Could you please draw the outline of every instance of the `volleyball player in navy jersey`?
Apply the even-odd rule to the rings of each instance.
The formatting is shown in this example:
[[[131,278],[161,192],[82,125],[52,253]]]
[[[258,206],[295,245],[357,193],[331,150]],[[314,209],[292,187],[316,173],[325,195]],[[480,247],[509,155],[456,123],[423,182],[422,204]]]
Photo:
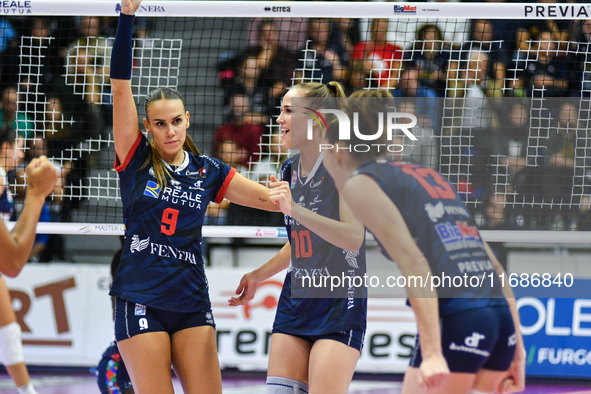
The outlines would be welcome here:
[[[323,157],[318,150],[321,130],[314,125],[311,141],[307,139],[306,129],[294,127],[293,117],[303,115],[303,100],[315,109],[320,109],[324,100],[345,96],[343,87],[337,81],[328,84],[306,83],[293,86],[283,98],[282,111],[277,120],[281,127],[283,144],[287,149],[298,149],[299,153],[287,160],[282,167],[282,182],[272,182],[271,197],[279,203],[285,217],[290,240],[275,257],[258,269],[244,276],[237,290],[238,297],[230,299],[230,305],[243,305],[254,297],[258,283],[289,267],[278,304],[272,335],[267,376],[267,393],[346,393],[362,348],[366,325],[367,301],[364,297],[356,298],[347,294],[348,289],[332,295],[319,291],[312,297],[311,289],[302,289],[298,282],[302,276],[331,276],[352,275],[363,276],[365,269],[364,229],[339,197],[333,181],[322,164]],[[301,99],[296,105],[294,98]]]
[[[268,210],[278,210],[278,206],[269,200],[269,189],[236,173],[235,169],[213,158],[201,155],[187,133],[190,117],[180,93],[163,87],[148,94],[145,105],[146,117],[143,121],[147,133],[153,137],[149,140],[138,130],[138,116],[131,88],[133,16],[142,1],[123,0],[120,18],[111,58],[111,83],[113,95],[113,130],[116,158],[115,169],[119,172],[126,234],[122,255],[111,289],[111,295],[116,296],[115,337],[137,394],[173,394],[171,364],[179,378],[186,394],[221,393],[221,376],[216,346],[215,328],[201,253],[201,228],[208,203],[226,198],[235,203]]]
[[[486,243],[482,241],[471,216],[451,185],[435,170],[413,164],[389,161],[383,158],[385,149],[379,152],[375,148],[363,153],[349,152],[346,147],[368,143],[352,134],[350,141],[339,141],[339,126],[334,122],[323,135],[323,143],[334,147],[325,151],[325,163],[341,194],[355,215],[376,237],[385,255],[399,264],[403,276],[441,276],[443,272],[450,277],[476,276],[494,279],[494,286],[486,285],[481,288],[465,287],[438,289],[439,296],[429,287],[407,286],[409,301],[416,315],[419,335],[404,381],[403,394],[438,393],[466,394],[522,391],[524,387],[525,351],[519,329],[519,318],[513,294],[509,286],[501,290],[497,275],[506,275]],[[375,97],[386,98],[390,94],[382,91],[367,91],[352,95],[361,98],[354,102],[350,101],[341,108],[352,120],[354,112],[359,114],[359,129],[371,135],[378,129],[378,112],[387,113],[392,106],[384,100],[376,102]],[[384,132],[383,139],[371,143],[389,143]]]

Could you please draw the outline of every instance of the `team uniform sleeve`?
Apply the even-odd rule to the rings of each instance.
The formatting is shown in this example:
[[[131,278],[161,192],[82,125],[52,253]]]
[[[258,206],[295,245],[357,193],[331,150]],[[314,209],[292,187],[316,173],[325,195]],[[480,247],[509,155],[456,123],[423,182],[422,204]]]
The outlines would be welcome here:
[[[148,141],[143,134],[140,132],[137,139],[128,153],[123,163],[119,163],[119,158],[116,156],[114,168],[117,172],[122,173],[126,170],[132,161],[136,164],[140,159],[138,161],[138,156],[142,156],[143,160],[147,156],[147,152],[150,147]],[[133,165],[134,169],[140,168],[136,165]],[[144,163],[140,163],[140,165]]]
[[[224,163],[217,159],[207,156],[203,157],[210,163],[209,167],[212,171],[216,171],[215,174],[215,181],[213,187],[212,195],[215,196],[213,200],[216,203],[221,203],[227,190],[227,189],[237,170],[234,168]]]

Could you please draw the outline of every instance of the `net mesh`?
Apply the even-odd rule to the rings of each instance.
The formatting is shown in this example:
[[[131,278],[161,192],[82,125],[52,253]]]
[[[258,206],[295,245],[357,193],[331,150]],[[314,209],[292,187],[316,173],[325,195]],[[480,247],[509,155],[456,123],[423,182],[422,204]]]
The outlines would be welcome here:
[[[341,81],[348,90],[385,88],[401,100],[397,110],[414,113],[420,121],[413,130],[417,142],[400,135],[394,138],[406,148],[393,159],[412,161],[437,169],[455,186],[483,229],[586,230],[591,227],[589,216],[590,157],[588,127],[591,105],[590,20],[490,20],[459,18],[422,19],[398,17],[394,19],[365,18],[219,18],[183,17],[137,18],[134,29],[132,88],[142,118],[144,96],[155,87],[166,86],[180,90],[191,116],[190,133],[200,150],[233,166],[250,179],[266,184],[270,175],[276,175],[289,153],[282,146],[277,122],[282,96],[293,83]],[[60,16],[44,17],[5,16],[0,19],[2,124],[24,140],[26,160],[8,174],[8,184],[17,201],[22,200],[27,182],[22,173],[27,159],[45,153],[62,169],[62,185],[48,200],[52,222],[122,223],[122,214],[112,135],[112,107],[108,74],[117,17]],[[210,207],[206,224],[281,225],[281,217],[225,204]]]

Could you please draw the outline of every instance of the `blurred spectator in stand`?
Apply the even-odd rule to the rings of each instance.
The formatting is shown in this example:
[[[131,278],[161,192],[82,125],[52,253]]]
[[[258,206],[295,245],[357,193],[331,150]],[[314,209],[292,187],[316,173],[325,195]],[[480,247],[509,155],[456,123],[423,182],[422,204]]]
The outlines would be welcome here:
[[[577,144],[577,135],[582,129],[579,121],[578,108],[575,103],[568,101],[561,104],[558,115],[556,124],[550,129],[545,156],[546,163],[543,190],[544,198],[547,202],[551,202],[559,206],[563,204],[570,206],[573,189],[574,174]],[[567,213],[563,208],[560,213],[556,213],[549,224],[549,229],[554,230],[564,230],[567,223],[565,215]]]
[[[565,97],[570,95],[570,81],[574,80],[570,67],[562,58],[557,57],[558,44],[553,39],[552,32],[548,30],[541,30],[538,39],[537,49],[534,53],[536,57],[528,59],[525,73],[527,86],[535,97]]]
[[[49,158],[59,158],[67,161],[63,165],[68,170],[64,174],[63,186],[69,190],[62,206],[62,221],[68,221],[71,213],[71,209],[79,205],[84,197],[82,189],[76,186],[82,185],[85,181],[92,156],[87,150],[81,147],[88,139],[92,138],[92,134],[84,124],[73,119],[67,119],[63,111],[62,101],[57,97],[48,97],[45,104],[43,129],[45,142],[43,146]]]
[[[249,153],[246,149],[242,147],[234,140],[225,136],[218,141],[214,149],[213,156],[224,163],[229,165],[237,170],[237,172],[247,176],[246,169],[248,168],[243,164],[248,162]],[[231,203],[225,199],[219,204],[211,202],[210,203],[207,208],[206,217],[204,223],[206,225],[226,225],[228,220],[228,213]]]
[[[241,93],[250,96],[253,108],[258,112],[265,113],[271,116],[277,115],[280,98],[287,86],[291,85],[291,80],[296,61],[294,52],[282,46],[279,37],[277,22],[272,19],[263,19],[258,26],[258,41],[247,49],[237,54],[231,53],[224,54],[218,63],[218,75],[225,90],[224,105],[228,105],[230,96],[236,93]]]
[[[437,25],[427,24],[417,30],[416,39],[413,43],[412,47],[405,53],[405,61],[409,67],[416,68],[419,73],[420,81],[422,85],[432,89],[441,97],[445,97],[445,93],[447,76],[447,71],[449,60],[449,52],[443,50],[443,34]]]
[[[271,90],[276,83],[286,84],[291,79],[296,59],[295,58],[294,52],[282,46],[279,40],[279,32],[277,24],[273,19],[264,19],[259,26],[259,40],[256,46],[253,46],[248,49],[245,55],[249,57],[256,56],[257,60],[257,66],[260,70],[258,86],[265,87]]]
[[[19,97],[17,87],[12,85],[7,87],[2,91],[1,100],[2,108],[0,112],[0,123],[3,125],[9,126],[16,130],[22,137],[30,138],[35,131],[35,125],[31,116],[21,111],[18,105],[19,101]]]
[[[349,72],[349,76],[348,81],[345,85],[347,92],[352,93],[358,90],[364,89],[369,86],[369,71],[365,67],[363,60],[353,60],[350,67]]]
[[[360,40],[359,19],[345,18],[336,18],[331,20],[331,43],[334,47],[343,65],[349,65],[351,60],[351,56],[354,51],[355,46]]]
[[[402,49],[394,44],[387,42],[387,37],[389,20],[385,18],[374,18],[371,25],[370,41],[364,42],[358,42],[352,56],[353,60],[363,60],[366,71],[370,76],[370,86],[391,89],[397,86],[401,69]]]
[[[435,137],[433,129],[422,122],[424,119],[420,119],[416,111],[415,102],[412,100],[407,100],[397,104],[396,112],[407,113],[417,116],[417,125],[411,129],[412,133],[417,139],[416,141],[411,140],[398,129],[396,133],[394,143],[404,147],[401,151],[394,155],[400,161],[406,161],[432,168],[438,170],[439,168],[439,158],[438,160],[439,146],[438,141]],[[410,119],[401,117],[400,121],[404,123],[410,123]]]
[[[524,27],[519,27],[516,29],[515,46],[514,50],[511,54],[511,60],[507,75],[507,88],[509,89],[505,96],[516,97],[527,97],[529,93],[526,87],[526,80],[525,76],[528,59],[533,56],[535,59],[535,53],[536,45],[533,43],[530,31]]]
[[[297,56],[299,62],[295,72],[295,83],[308,82],[313,82],[326,83],[334,80],[341,81],[346,78],[346,70],[336,52],[336,48],[329,44],[330,27],[331,23],[329,19],[321,18],[309,19],[309,28],[308,41],[306,47],[301,50]]]
[[[261,34],[261,26],[268,21],[271,20],[276,27],[277,33],[277,41],[280,46],[290,51],[294,52],[305,46],[308,29],[308,19],[304,18],[278,18],[274,19],[266,18],[255,18],[248,29],[248,39],[249,47],[254,47],[259,45]]]
[[[17,138],[17,132],[11,127],[3,124],[0,128],[0,215],[5,221],[11,219],[13,208],[13,196],[8,180],[7,175],[14,170],[24,157],[24,153],[23,148],[25,139]]]
[[[24,206],[26,194],[26,181],[25,169],[32,159],[40,157],[48,154],[46,147],[46,140],[41,138],[36,138],[29,141],[28,148],[25,157],[25,161],[18,166],[15,171],[15,190],[14,219],[18,218]],[[64,222],[61,206],[65,193],[64,181],[69,171],[70,162],[66,162],[62,167],[57,161],[50,158],[50,162],[54,165],[59,172],[60,176],[55,185],[52,194],[48,196],[42,210],[39,222]],[[29,261],[44,262],[49,262],[53,260],[64,261],[66,260],[63,238],[60,234],[37,234],[33,248],[30,256]]]
[[[442,100],[434,90],[421,84],[419,77],[419,71],[414,68],[410,68],[402,71],[400,77],[400,81],[396,89],[392,91],[393,97],[405,97],[413,99],[414,106],[416,111],[416,116],[421,119],[422,126],[432,129],[438,136],[441,128],[442,108]]]
[[[0,17],[0,67],[2,71],[0,74],[0,86],[3,87],[18,82],[18,75],[19,71],[18,67],[19,61],[19,35],[17,31],[6,17]]]
[[[237,95],[242,95],[249,98],[252,112],[265,116],[261,120],[261,124],[268,124],[268,118],[273,117],[275,107],[279,105],[278,95],[274,92],[274,89],[259,85],[260,68],[258,67],[256,57],[252,56],[244,59],[236,69],[236,75],[232,80],[226,82],[224,92],[224,112],[228,118],[232,118],[232,98]],[[282,89],[287,86],[284,84],[280,84]]]
[[[576,45],[573,45],[571,49],[576,52],[576,59],[581,66],[581,70],[577,79],[579,83],[579,87],[576,92],[573,92],[573,96],[578,96],[580,91],[580,96],[588,98],[591,97],[591,20],[589,19],[577,21],[576,26],[576,33],[573,38],[573,41],[576,41]]]
[[[452,50],[449,68],[453,75],[454,70],[463,68],[461,63],[469,62],[469,56],[476,51],[482,53],[486,53],[486,68],[484,69],[485,75],[482,79],[486,82],[487,97],[503,97],[507,67],[509,60],[508,51],[510,47],[502,47],[502,42],[498,41],[493,41],[494,37],[493,24],[487,20],[480,19],[473,21],[471,32],[471,40],[463,44],[459,50]],[[453,79],[450,75],[450,82]]]
[[[442,143],[442,157],[446,157],[456,173],[453,182],[457,183],[458,191],[474,203],[469,206],[475,210],[475,216],[482,225],[482,208],[504,204],[502,197],[504,191],[497,188],[498,181],[496,178],[500,160],[507,153],[508,143],[506,138],[499,128],[499,119],[497,115],[495,103],[487,94],[486,86],[487,78],[488,55],[482,51],[471,50],[468,55],[464,67],[459,74],[463,86],[463,101],[459,123],[459,133],[446,138]],[[485,203],[485,207],[480,206],[481,201]],[[494,209],[498,216],[499,209]]]
[[[245,95],[239,94],[235,94],[231,99],[231,115],[229,120],[215,131],[213,151],[221,154],[224,150],[220,150],[220,144],[224,141],[232,141],[236,143],[245,154],[241,154],[238,162],[242,167],[247,167],[249,160],[257,160],[260,153],[260,137],[264,132],[264,128],[261,123],[261,115],[253,114],[249,100]],[[236,158],[232,158],[232,162],[236,162]]]
[[[108,96],[110,91],[106,88],[109,84],[111,45],[106,38],[100,35],[100,18],[92,16],[84,16],[80,18],[79,27],[80,37],[67,48],[66,68],[67,74],[67,82],[73,85],[76,93],[82,95],[87,103],[93,105],[98,105],[109,102]]]
[[[521,99],[515,98],[509,98],[508,105],[504,106],[503,113],[507,115],[501,118],[504,120],[503,131],[508,140],[508,148],[506,162],[510,176],[510,184],[517,186],[523,182],[520,179],[520,175],[526,165],[527,149],[530,132],[530,115],[529,104]]]

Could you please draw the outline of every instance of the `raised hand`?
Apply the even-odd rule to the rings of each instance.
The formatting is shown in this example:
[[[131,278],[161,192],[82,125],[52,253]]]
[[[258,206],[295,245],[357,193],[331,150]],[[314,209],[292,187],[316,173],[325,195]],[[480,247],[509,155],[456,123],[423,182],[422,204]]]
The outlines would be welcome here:
[[[130,15],[134,15],[141,3],[141,0],[121,0],[121,11],[123,14]]]
[[[52,163],[48,160],[46,156],[42,156],[39,158],[33,159],[26,169],[26,174],[28,186],[27,187],[27,195],[34,197],[42,197],[43,199],[49,195],[53,190],[59,176],[58,171]]]

